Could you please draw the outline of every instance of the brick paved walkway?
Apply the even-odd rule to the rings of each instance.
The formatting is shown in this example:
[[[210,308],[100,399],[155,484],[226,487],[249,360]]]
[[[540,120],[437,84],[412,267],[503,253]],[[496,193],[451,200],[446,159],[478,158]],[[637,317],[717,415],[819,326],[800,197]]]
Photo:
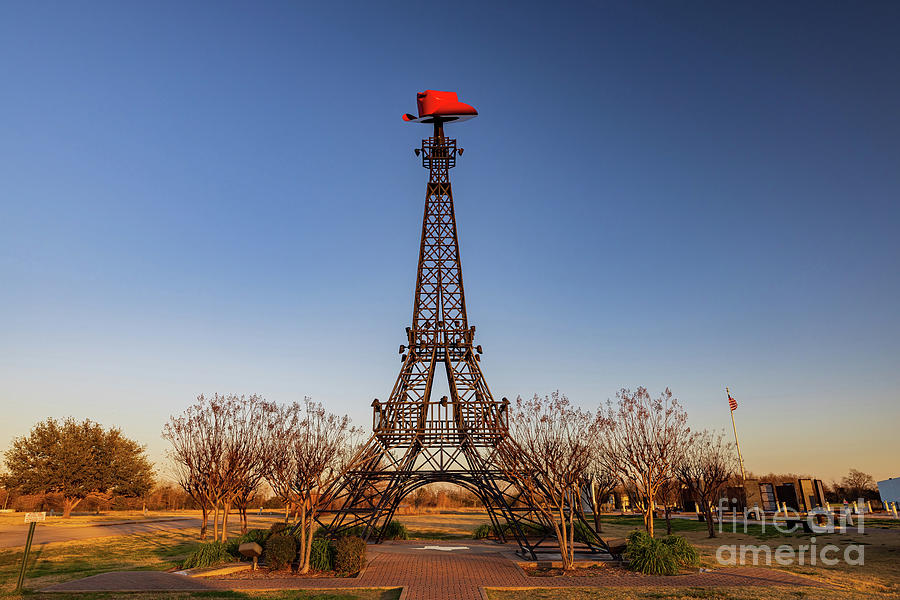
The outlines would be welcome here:
[[[404,588],[404,600],[482,600],[481,587],[547,588],[552,587],[677,587],[686,586],[697,587],[761,585],[817,586],[817,582],[784,572],[763,568],[747,567],[718,569],[712,572],[668,577],[641,576],[612,566],[607,574],[585,577],[528,577],[497,545],[468,544],[469,550],[440,551],[415,549],[423,547],[421,542],[411,543],[392,543],[370,548],[371,559],[365,571],[358,578],[278,578],[251,580],[221,580],[201,579],[160,572],[112,572],[52,586],[42,591],[53,592],[97,591],[236,590],[320,589],[339,588]],[[464,545],[457,542],[448,544],[430,542],[426,545]]]

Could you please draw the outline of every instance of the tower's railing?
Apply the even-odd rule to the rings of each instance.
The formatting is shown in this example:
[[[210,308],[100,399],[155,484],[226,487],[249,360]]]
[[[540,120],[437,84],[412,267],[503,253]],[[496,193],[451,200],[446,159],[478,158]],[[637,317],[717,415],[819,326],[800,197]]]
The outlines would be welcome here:
[[[423,402],[419,400],[393,401],[383,404],[377,403],[374,407],[374,434],[386,445],[408,444],[415,439],[424,445],[457,445],[466,440],[477,446],[489,446],[497,443],[508,433],[508,402],[478,400],[453,402],[446,397],[438,401]]]

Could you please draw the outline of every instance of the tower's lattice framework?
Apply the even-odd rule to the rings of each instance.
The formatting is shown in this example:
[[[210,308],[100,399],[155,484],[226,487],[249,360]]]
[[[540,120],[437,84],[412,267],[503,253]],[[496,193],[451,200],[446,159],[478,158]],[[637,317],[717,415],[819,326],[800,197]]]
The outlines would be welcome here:
[[[495,449],[508,433],[508,399],[494,400],[479,364],[482,347],[474,343],[475,327],[468,325],[453,198],[449,172],[463,152],[444,132],[444,122],[452,120],[435,117],[424,122],[433,123],[433,135],[423,140],[416,153],[429,171],[419,255],[412,324],[407,330],[406,343],[400,346],[402,366],[387,402],[373,401],[373,435],[354,461],[351,469],[332,492],[333,504],[341,507],[327,526],[333,535],[354,527],[367,540],[380,542],[383,528],[391,519],[403,497],[420,487],[435,482],[453,482],[475,493],[483,503],[497,532],[507,531],[519,543],[522,554],[535,558],[535,549],[543,540],[524,533],[540,529],[546,519],[521,500],[514,484],[497,468]],[[445,370],[450,394],[435,401],[432,396],[435,373]]]

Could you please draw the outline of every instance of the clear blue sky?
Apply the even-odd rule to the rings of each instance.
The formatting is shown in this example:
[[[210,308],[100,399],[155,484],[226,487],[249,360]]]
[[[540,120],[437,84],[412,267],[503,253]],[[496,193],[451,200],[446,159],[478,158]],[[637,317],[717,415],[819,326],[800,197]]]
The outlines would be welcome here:
[[[453,175],[469,316],[486,351],[482,365],[496,396],[562,391],[582,406],[594,407],[624,386],[672,387],[698,427],[730,427],[724,388],[728,384],[741,405],[736,416],[748,469],[810,472],[829,479],[856,467],[883,478],[897,473],[900,335],[900,6],[896,3],[611,3],[534,6],[454,3],[451,9],[418,3],[4,2],[0,7],[0,292],[0,448],[46,415],[86,417],[121,426],[160,458],[162,422],[202,392],[259,393],[283,403],[309,395],[369,426],[371,399],[388,395],[399,367],[397,348],[409,323],[426,174],[411,152],[428,129],[400,121],[421,89],[457,90],[482,116],[451,128],[467,151]]]

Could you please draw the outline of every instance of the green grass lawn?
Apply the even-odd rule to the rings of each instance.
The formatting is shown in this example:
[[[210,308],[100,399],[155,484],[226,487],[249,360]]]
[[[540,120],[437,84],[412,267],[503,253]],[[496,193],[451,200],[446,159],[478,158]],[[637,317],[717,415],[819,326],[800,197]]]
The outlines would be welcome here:
[[[49,544],[35,548],[30,559],[24,597],[13,593],[22,550],[0,550],[0,599],[29,598],[96,600],[126,597],[131,600],[180,600],[189,598],[291,600],[395,600],[400,590],[378,590],[255,592],[192,592],[137,594],[41,594],[36,591],[52,584],[115,570],[166,570],[178,566],[198,543],[195,528]],[[705,589],[688,588],[678,589],[658,588],[602,589],[576,588],[560,589],[490,590],[489,597],[493,600],[626,600],[707,598],[713,600],[782,600],[793,599],[852,600],[900,598],[900,531],[894,522],[867,521],[865,533],[853,532],[817,536],[817,544],[865,544],[865,566],[851,567],[841,563],[834,567],[799,565],[779,568],[810,577],[836,587],[832,590],[764,587]],[[795,547],[809,542],[809,534],[782,534],[769,527],[764,533],[758,525],[751,526],[745,535],[740,527],[737,533],[725,532],[715,539],[707,539],[705,523],[692,519],[672,519],[673,531],[684,536],[701,550],[703,566],[715,568],[715,551],[720,544],[788,544]],[[467,515],[405,515],[399,519],[406,522],[414,535],[458,537],[487,519],[483,514]],[[603,516],[604,537],[624,537],[643,525],[640,516]],[[658,536],[665,534],[665,520],[655,521]]]
[[[746,534],[761,540],[767,540],[780,537],[809,537],[802,530],[794,533],[783,533],[777,530],[773,525],[767,524],[764,529],[761,525],[753,524],[748,524]],[[677,534],[692,532],[707,534],[707,524],[694,518],[670,518],[672,533]],[[608,516],[604,515],[600,520],[603,525],[611,525],[616,529],[622,528],[643,529],[643,521],[641,516],[624,516],[614,515]],[[665,519],[654,519],[655,534],[660,535],[665,535],[667,531]],[[725,533],[732,533],[733,524],[728,519],[721,525]],[[736,533],[744,534],[744,526],[739,520],[736,526]],[[588,523],[593,524],[592,518],[588,516]],[[715,523],[717,533],[720,524]]]
[[[873,597],[863,594],[849,594],[843,591],[812,589],[799,589],[795,587],[750,587],[740,588],[731,587],[727,588],[677,588],[673,589],[647,588],[614,589],[580,588],[521,590],[488,590],[488,600],[655,600],[660,599],[675,600],[866,600]]]
[[[160,519],[188,518],[199,517],[201,511],[153,511],[146,514],[138,510],[130,511],[106,511],[98,513],[77,513],[68,518],[63,518],[58,512],[52,516],[48,513],[39,526],[44,527],[55,526],[66,527],[71,527],[122,521],[126,522],[137,521],[137,522]],[[24,524],[25,512],[16,512],[14,513],[0,513],[0,527]]]
[[[817,545],[833,544],[843,547],[850,543],[865,545],[865,565],[846,565],[843,561],[834,566],[799,564],[784,566],[774,564],[770,567],[802,575],[835,587],[831,589],[806,589],[794,587],[689,588],[603,588],[585,588],[507,590],[488,590],[489,600],[643,600],[647,599],[774,600],[802,599],[817,600],[859,600],[900,598],[900,532],[892,522],[873,519],[865,522],[864,533],[849,528],[846,533],[816,535]],[[803,544],[809,544],[811,535],[807,533],[782,534],[769,525],[764,532],[759,525],[750,525],[746,534],[740,524],[735,534],[731,530],[730,523],[726,522],[724,531],[712,539],[708,538],[705,523],[696,520],[672,519],[673,533],[681,534],[700,550],[702,566],[714,569],[718,567],[714,556],[719,545],[764,544],[772,547],[787,545],[796,548]],[[640,516],[603,516],[604,537],[626,537],[631,531],[644,527]],[[654,524],[657,536],[665,535],[665,520],[657,519]],[[533,584],[540,587],[539,580]]]
[[[22,549],[0,550],[0,599],[29,598],[96,600],[111,598],[121,598],[124,594],[41,594],[35,591],[53,584],[116,570],[167,570],[178,566],[198,543],[195,528],[162,532],[110,537],[79,541],[48,544],[32,550],[27,571],[24,595],[15,594],[14,589],[22,556]],[[306,599],[327,600],[394,600],[399,597],[399,590],[353,590],[310,592],[291,591],[282,593],[204,592],[125,594],[130,600],[178,600],[190,598],[238,599],[243,598],[257,598],[271,600]]]
[[[26,578],[26,588],[36,589],[60,582],[114,570],[164,570],[178,566],[197,543],[195,530],[171,530],[157,533],[146,533],[49,544],[33,548],[30,556]],[[22,548],[0,551],[0,594],[9,594],[14,588],[22,556]]]
[[[398,600],[400,593],[400,589],[394,590],[363,590],[341,591],[304,591],[294,590],[279,592],[221,592],[217,591],[205,592],[175,592],[132,593],[126,594],[118,593],[40,594],[28,595],[24,598],[46,600],[118,600],[124,598],[128,600],[184,600],[195,599],[230,600],[250,599],[263,600]]]
[[[409,529],[409,539],[414,540],[443,540],[466,539],[471,539],[472,535],[467,535],[449,532],[442,530],[418,529]]]

